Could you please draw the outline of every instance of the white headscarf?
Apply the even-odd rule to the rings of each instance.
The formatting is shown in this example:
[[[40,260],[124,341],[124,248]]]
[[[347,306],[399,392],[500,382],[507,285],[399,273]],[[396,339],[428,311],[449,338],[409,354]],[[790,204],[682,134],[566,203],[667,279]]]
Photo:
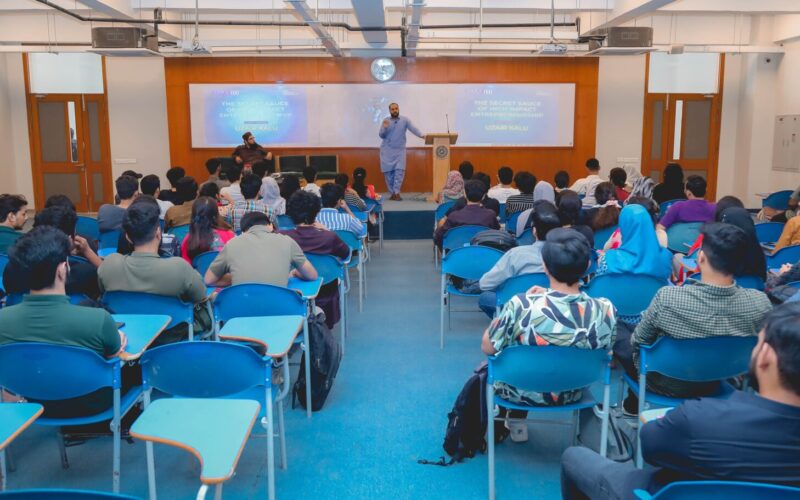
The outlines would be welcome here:
[[[280,215],[285,214],[285,205],[286,201],[280,196],[280,190],[276,181],[271,177],[267,176],[262,181],[260,192],[263,202],[270,207],[275,215]]]
[[[552,185],[545,181],[539,181],[536,185],[533,193],[534,201],[538,201],[543,200],[555,203],[555,193],[554,189]]]

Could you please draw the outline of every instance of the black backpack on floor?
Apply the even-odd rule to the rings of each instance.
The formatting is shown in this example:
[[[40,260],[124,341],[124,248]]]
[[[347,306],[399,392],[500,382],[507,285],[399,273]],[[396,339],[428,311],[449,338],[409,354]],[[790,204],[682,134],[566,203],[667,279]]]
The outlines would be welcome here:
[[[341,358],[341,349],[336,339],[326,325],[324,313],[310,317],[308,331],[310,339],[311,350],[310,348],[311,360],[310,366],[311,382],[311,397],[312,411],[317,411],[322,408],[332,387],[333,382],[338,371]],[[293,391],[293,408],[295,398],[304,409],[306,405],[306,383],[305,360],[306,352],[301,356],[300,370]]]
[[[487,246],[505,252],[517,246],[516,238],[506,231],[489,229],[476,233],[470,241],[470,245]]]

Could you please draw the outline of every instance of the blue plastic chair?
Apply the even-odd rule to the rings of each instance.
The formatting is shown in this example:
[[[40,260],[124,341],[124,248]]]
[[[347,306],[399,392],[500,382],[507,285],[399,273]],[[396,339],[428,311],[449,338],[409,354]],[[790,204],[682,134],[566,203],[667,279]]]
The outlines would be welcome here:
[[[543,273],[530,273],[515,276],[503,282],[496,290],[497,299],[496,304],[496,308],[498,312],[513,296],[525,292],[533,286],[541,286],[547,289],[550,285],[549,278]]]
[[[268,492],[271,499],[275,496],[275,477],[273,428],[274,424],[272,372],[272,358],[259,355],[250,347],[228,342],[197,342],[165,345],[146,351],[141,359],[145,410],[150,403],[152,389],[177,397],[249,399],[257,400],[262,406],[261,421],[266,431],[268,472]],[[289,385],[287,381],[282,392],[275,399],[278,405],[278,430],[282,468],[286,469],[286,451],[283,412],[283,400],[289,392]],[[154,454],[152,442],[148,441],[146,447],[150,498],[156,498]],[[287,368],[285,374],[288,380],[288,364],[284,363]]]
[[[487,415],[494,416],[494,405],[510,409],[524,410],[530,413],[559,412],[573,412],[573,442],[577,434],[580,409],[593,407],[597,404],[588,387],[600,380],[603,384],[603,402],[600,447],[601,456],[606,456],[610,391],[610,359],[606,349],[591,350],[572,347],[548,346],[512,346],[504,349],[496,355],[488,357],[488,375],[486,387],[487,395],[486,399]],[[507,383],[522,390],[546,393],[558,393],[583,388],[581,401],[559,406],[531,406],[512,403],[495,395],[494,386],[495,381]],[[495,457],[494,432],[495,418],[488,418],[487,427],[489,483],[489,499],[495,499]]]
[[[659,208],[659,220],[663,218],[666,214],[669,208],[676,203],[682,201],[687,201],[683,199],[672,199],[674,200],[669,200],[662,203]]]
[[[192,261],[192,267],[197,270],[201,277],[204,277],[207,271],[211,264],[217,256],[219,252],[217,251],[207,251],[195,256]]]
[[[653,298],[659,289],[667,285],[668,283],[646,275],[622,274],[602,274],[592,279],[583,289],[592,298],[606,298],[610,300],[617,310],[617,315],[634,317],[639,316],[648,308]]]
[[[516,238],[517,244],[519,246],[528,245],[532,245],[536,240],[535,236],[534,236],[532,228],[529,228],[524,231],[522,235]]]
[[[346,263],[332,255],[326,255],[310,253],[305,253],[306,257],[312,264],[323,281],[322,285],[326,285],[338,280],[339,305],[340,309],[340,331],[342,352],[343,354],[345,349],[346,315],[345,278],[347,271]]]
[[[379,250],[382,250],[383,244],[384,234],[384,230],[383,226],[384,222],[384,214],[381,203],[375,200],[368,198],[364,198],[365,203],[368,211],[376,215],[378,227],[379,237]]]
[[[672,225],[667,229],[668,245],[669,250],[676,253],[686,253],[690,248],[700,234],[700,230],[703,223],[699,222],[692,222],[690,223],[677,223]]]
[[[98,246],[100,250],[105,249],[112,249],[116,251],[118,247],[118,243],[121,235],[121,230],[113,230],[105,232],[99,234]]]
[[[516,234],[516,227],[520,216],[522,212],[516,212],[506,216],[505,225],[506,230],[512,234]]]
[[[287,214],[282,214],[277,216],[279,230],[291,230],[296,228],[296,226],[292,220]]]
[[[763,223],[755,224],[756,235],[759,243],[766,244],[773,244],[778,241],[785,225],[783,223],[771,222],[767,222]]]
[[[363,223],[367,222],[369,218],[369,210],[362,210],[357,207],[353,205],[348,204],[348,207],[356,218]],[[347,213],[341,209],[339,211],[343,213]]]
[[[610,227],[598,230],[594,234],[594,250],[603,250],[605,244],[608,240],[619,227],[615,225]]]
[[[478,294],[468,294],[458,290],[454,285],[448,283],[448,276],[456,277],[469,280],[478,280],[493,267],[496,262],[503,256],[503,252],[493,248],[481,246],[469,246],[453,250],[442,258],[441,279],[440,318],[440,349],[444,347],[444,327],[445,309],[447,309],[448,329],[450,325],[451,305],[451,296],[472,297],[478,297]]]
[[[774,254],[767,256],[767,267],[770,269],[775,268],[779,268],[785,263],[794,264],[800,262],[800,245],[794,245],[792,246],[784,247]]]
[[[503,225],[506,221],[506,205],[505,203],[501,203],[500,205],[499,203],[499,215],[498,213],[499,221]]]
[[[472,239],[477,233],[490,229],[489,227],[476,225],[461,225],[448,230],[443,236],[442,245],[443,252],[446,253],[454,249],[469,246]]]
[[[800,488],[769,484],[745,482],[725,481],[686,481],[670,483],[653,495],[643,490],[634,490],[635,496],[642,500],[707,500],[711,499],[742,500],[767,499],[772,500],[795,500],[800,498]]]
[[[190,229],[189,223],[184,225],[174,226],[166,232],[173,235],[177,241],[179,246],[181,245],[183,241],[189,233]]]
[[[27,489],[23,490],[17,490],[0,492],[0,498],[7,500],[140,500],[140,498],[126,495],[84,490],[54,489]]]
[[[648,372],[657,372],[664,376],[688,382],[705,382],[722,381],[746,373],[749,369],[752,351],[759,339],[755,336],[744,337],[728,336],[719,336],[710,338],[677,340],[667,337],[660,337],[653,345],[639,345],[639,380],[635,381],[623,372],[623,386],[619,392],[621,398],[624,394],[625,383],[639,396],[639,415],[643,412],[647,403],[668,407],[675,407],[683,402],[685,398],[674,398],[656,394],[646,391],[646,380]],[[727,383],[721,383],[719,392],[708,397],[727,397],[732,393],[732,389]],[[641,468],[643,464],[640,443],[637,442],[637,467]]]
[[[8,256],[5,254],[0,254],[0,290],[5,290],[5,288],[3,284],[3,277],[4,271],[8,264],[9,260]]]
[[[351,256],[347,267],[350,268],[356,267],[358,272],[359,292],[358,296],[359,300],[359,312],[363,312],[363,300],[366,295],[367,286],[366,281],[366,271],[364,263],[366,252],[365,246],[362,239],[356,236],[352,232],[345,230],[336,230],[335,233],[347,244],[351,251]],[[349,272],[345,277],[348,283],[347,288],[349,292]]]
[[[789,200],[794,191],[790,190],[784,190],[772,193],[762,200],[762,207],[767,208],[771,208],[777,210],[784,210],[788,209]]]
[[[126,394],[121,395],[121,361],[117,358],[105,359],[90,349],[78,347],[37,343],[13,343],[0,346],[0,387],[25,398],[42,401],[64,400],[86,395],[102,388],[109,387],[113,389],[113,404],[111,408],[93,415],[71,418],[56,418],[40,417],[34,424],[52,427],[57,427],[92,424],[110,420],[113,437],[112,480],[114,493],[120,493],[120,451],[121,443],[120,428],[121,418],[141,399],[142,387],[131,388]],[[59,430],[59,440],[63,467],[68,467],[66,452]]]
[[[171,316],[171,321],[164,329],[170,329],[184,322],[188,324],[189,341],[194,340],[193,322],[194,318],[194,304],[183,302],[177,298],[141,292],[113,291],[104,293],[100,301],[109,307],[116,314],[159,314]]]
[[[455,205],[455,201],[449,201],[438,205],[436,209],[435,209],[433,225],[434,234],[438,226],[439,221],[446,216],[447,212]],[[434,254],[434,261],[435,267],[438,267],[439,252],[435,245],[433,246]]]
[[[795,281],[793,282],[787,283],[787,287],[788,286],[795,288],[800,288],[800,281]]]
[[[98,223],[96,218],[79,215],[77,218],[76,229],[75,227],[76,233],[90,240],[99,240],[100,234]]]

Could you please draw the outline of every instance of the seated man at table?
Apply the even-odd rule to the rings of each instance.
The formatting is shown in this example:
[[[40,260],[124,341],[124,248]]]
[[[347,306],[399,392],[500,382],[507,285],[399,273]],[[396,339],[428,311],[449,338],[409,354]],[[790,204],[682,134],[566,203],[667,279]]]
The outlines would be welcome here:
[[[609,499],[632,498],[632,491],[638,487],[654,493],[670,482],[700,480],[769,483],[800,487],[800,365],[800,304],[783,304],[769,314],[751,356],[750,371],[751,386],[757,389],[757,393],[737,391],[728,399],[708,398],[687,401],[660,418],[647,422],[640,431],[643,457],[648,464],[641,470],[636,470],[632,462],[620,463],[604,458],[592,450],[580,447],[569,447],[562,456],[561,468],[562,497],[566,499]]]
[[[332,255],[342,260],[346,260],[350,254],[350,248],[335,233],[326,229],[315,222],[317,214],[320,210],[320,198],[311,193],[302,190],[294,193],[290,198],[287,205],[287,213],[296,226],[294,229],[281,232],[291,238],[299,245],[303,252],[324,255]],[[340,319],[340,310],[338,286],[338,279],[322,287],[315,302],[325,313],[327,326],[332,329]]]
[[[440,224],[434,234],[434,240],[437,247],[441,250],[444,234],[449,230],[455,227],[466,225],[475,225],[482,226],[493,229],[499,229],[499,224],[497,219],[497,215],[492,209],[481,207],[481,201],[486,193],[486,187],[484,183],[475,179],[465,182],[465,192],[467,201],[467,205],[463,208],[449,213]]]
[[[126,238],[133,244],[133,251],[129,256],[115,253],[108,256],[98,270],[99,285],[102,293],[116,291],[139,292],[176,298],[182,301],[195,304],[195,330],[196,334],[212,324],[203,303],[206,299],[206,288],[200,275],[181,257],[160,257],[159,252],[162,236],[159,220],[159,207],[151,197],[142,197],[127,210],[123,224]],[[162,333],[156,341],[160,344],[179,340],[188,335],[188,325],[182,323]]]
[[[273,232],[275,226],[264,212],[250,212],[241,219],[242,234],[229,241],[211,264],[205,275],[205,283],[211,286],[222,287],[244,283],[260,283],[286,287],[290,275],[308,281],[317,279],[317,273],[312,264],[308,261],[299,245],[291,237]]]
[[[34,229],[19,239],[9,252],[10,265],[20,269],[28,278],[31,294],[25,295],[21,304],[0,309],[0,345],[21,342],[35,342],[88,348],[106,359],[118,356],[125,348],[126,341],[110,314],[103,309],[71,305],[64,291],[70,271],[68,259],[72,246],[67,235],[55,227],[42,226]],[[45,406],[45,415],[49,417],[67,417],[92,414],[105,410],[111,405],[110,389],[104,389],[78,398],[47,402]],[[127,379],[123,373],[123,383]]]
[[[354,215],[345,201],[345,193],[342,187],[334,183],[329,183],[322,186],[320,192],[322,208],[317,216],[317,221],[331,231],[344,230],[352,232],[357,237],[362,237],[366,235],[366,229],[364,224]],[[340,213],[339,209],[345,211]]]

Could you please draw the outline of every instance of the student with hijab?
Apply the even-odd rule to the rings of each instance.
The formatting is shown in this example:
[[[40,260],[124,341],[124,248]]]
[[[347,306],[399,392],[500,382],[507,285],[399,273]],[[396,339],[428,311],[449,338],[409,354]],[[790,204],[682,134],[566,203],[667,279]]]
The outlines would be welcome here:
[[[262,185],[260,191],[260,195],[264,203],[272,209],[274,215],[281,215],[286,213],[286,200],[283,199],[280,194],[280,189],[276,181],[270,176],[262,178]]]
[[[676,163],[670,163],[665,166],[664,173],[663,182],[654,187],[652,197],[657,203],[661,204],[667,201],[676,200],[682,200],[687,199],[684,190],[684,176],[683,171],[680,165]]]
[[[652,199],[655,182],[649,177],[638,177],[633,183],[633,187],[631,192],[629,198],[636,197],[647,198]]]
[[[464,179],[460,172],[456,170],[451,170],[447,176],[446,182],[441,192],[438,193],[437,200],[439,204],[451,201],[455,201],[464,196]]]
[[[552,185],[547,182],[542,180],[537,183],[534,189],[534,201],[539,201],[541,200],[548,201],[554,204],[555,202],[555,191]]]
[[[533,192],[534,203],[532,208],[522,211],[517,220],[517,225],[515,229],[517,237],[521,237],[526,229],[532,227],[533,219],[532,215],[538,205],[545,202],[555,206],[555,191],[552,185],[545,181],[537,182]]]

